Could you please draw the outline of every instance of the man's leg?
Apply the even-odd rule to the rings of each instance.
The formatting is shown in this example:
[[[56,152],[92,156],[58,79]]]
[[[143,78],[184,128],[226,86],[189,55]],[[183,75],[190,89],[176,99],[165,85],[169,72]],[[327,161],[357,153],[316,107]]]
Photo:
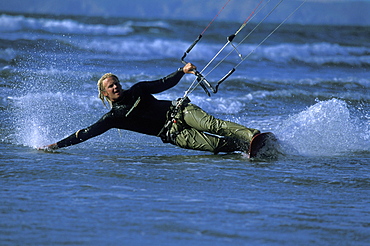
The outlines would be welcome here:
[[[193,128],[189,128],[181,131],[177,136],[175,142],[176,145],[183,148],[190,149],[206,151],[215,152],[213,153],[224,152],[247,151],[248,147],[246,144],[238,139],[230,137],[219,137],[213,136],[197,130]]]
[[[255,134],[260,133],[260,131],[256,129],[246,127],[236,123],[228,121],[221,120],[214,117],[208,114],[196,105],[190,104],[184,108],[182,112],[183,114],[183,118],[186,124],[193,128],[197,129],[198,131],[202,131],[228,137],[237,138],[243,141],[247,142],[248,145]]]

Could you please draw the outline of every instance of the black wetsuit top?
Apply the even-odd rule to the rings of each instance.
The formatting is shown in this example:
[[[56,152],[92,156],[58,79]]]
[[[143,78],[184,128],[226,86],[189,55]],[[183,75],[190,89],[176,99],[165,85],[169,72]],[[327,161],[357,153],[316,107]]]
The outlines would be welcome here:
[[[118,128],[156,136],[159,134],[166,122],[166,115],[171,105],[171,101],[156,99],[152,94],[160,93],[176,85],[185,73],[180,68],[179,70],[161,79],[153,81],[144,81],[135,84],[127,90],[124,90],[122,96],[119,101],[113,103],[111,110],[100,118],[97,122],[92,125],[73,134],[57,143],[59,148],[74,145],[101,134],[112,128]]]

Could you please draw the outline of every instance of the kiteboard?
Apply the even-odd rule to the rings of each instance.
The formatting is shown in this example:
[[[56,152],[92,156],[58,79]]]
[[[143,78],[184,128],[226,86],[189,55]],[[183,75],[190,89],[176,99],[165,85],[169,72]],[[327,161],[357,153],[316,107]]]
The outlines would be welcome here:
[[[279,145],[276,136],[271,132],[264,132],[266,133],[261,133],[254,136],[250,144],[248,155],[249,158],[268,159],[276,159],[279,153]]]

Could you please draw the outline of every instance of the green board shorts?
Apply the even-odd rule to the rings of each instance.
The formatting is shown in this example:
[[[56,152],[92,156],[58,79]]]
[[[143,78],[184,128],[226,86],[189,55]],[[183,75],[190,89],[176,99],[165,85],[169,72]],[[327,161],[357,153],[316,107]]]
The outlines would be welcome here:
[[[178,111],[174,118],[172,126],[169,130],[171,134],[175,135],[174,144],[182,148],[198,150],[214,152],[214,153],[223,152],[244,151],[248,151],[249,144],[254,135],[260,133],[260,131],[255,129],[249,128],[233,122],[222,120],[208,114],[199,107],[190,103]]]

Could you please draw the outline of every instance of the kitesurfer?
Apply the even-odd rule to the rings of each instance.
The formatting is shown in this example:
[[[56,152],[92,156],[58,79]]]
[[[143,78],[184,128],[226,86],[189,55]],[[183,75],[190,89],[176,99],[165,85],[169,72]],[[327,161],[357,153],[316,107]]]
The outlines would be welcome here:
[[[41,150],[52,150],[77,144],[103,133],[112,128],[124,129],[149,135],[159,136],[163,142],[170,143],[183,148],[206,151],[210,151],[216,153],[220,152],[247,151],[252,137],[261,131],[250,128],[231,122],[218,119],[208,114],[199,107],[191,103],[190,100],[182,100],[181,105],[165,100],[158,100],[151,94],[156,94],[169,89],[175,86],[185,74],[194,74],[196,68],[192,63],[187,63],[184,67],[180,68],[175,72],[159,80],[139,82],[127,89],[122,89],[119,79],[116,75],[109,73],[102,76],[98,82],[99,97],[105,105],[105,99],[111,105],[111,110],[100,118],[97,122],[86,128],[78,131],[56,143],[38,148]]]

